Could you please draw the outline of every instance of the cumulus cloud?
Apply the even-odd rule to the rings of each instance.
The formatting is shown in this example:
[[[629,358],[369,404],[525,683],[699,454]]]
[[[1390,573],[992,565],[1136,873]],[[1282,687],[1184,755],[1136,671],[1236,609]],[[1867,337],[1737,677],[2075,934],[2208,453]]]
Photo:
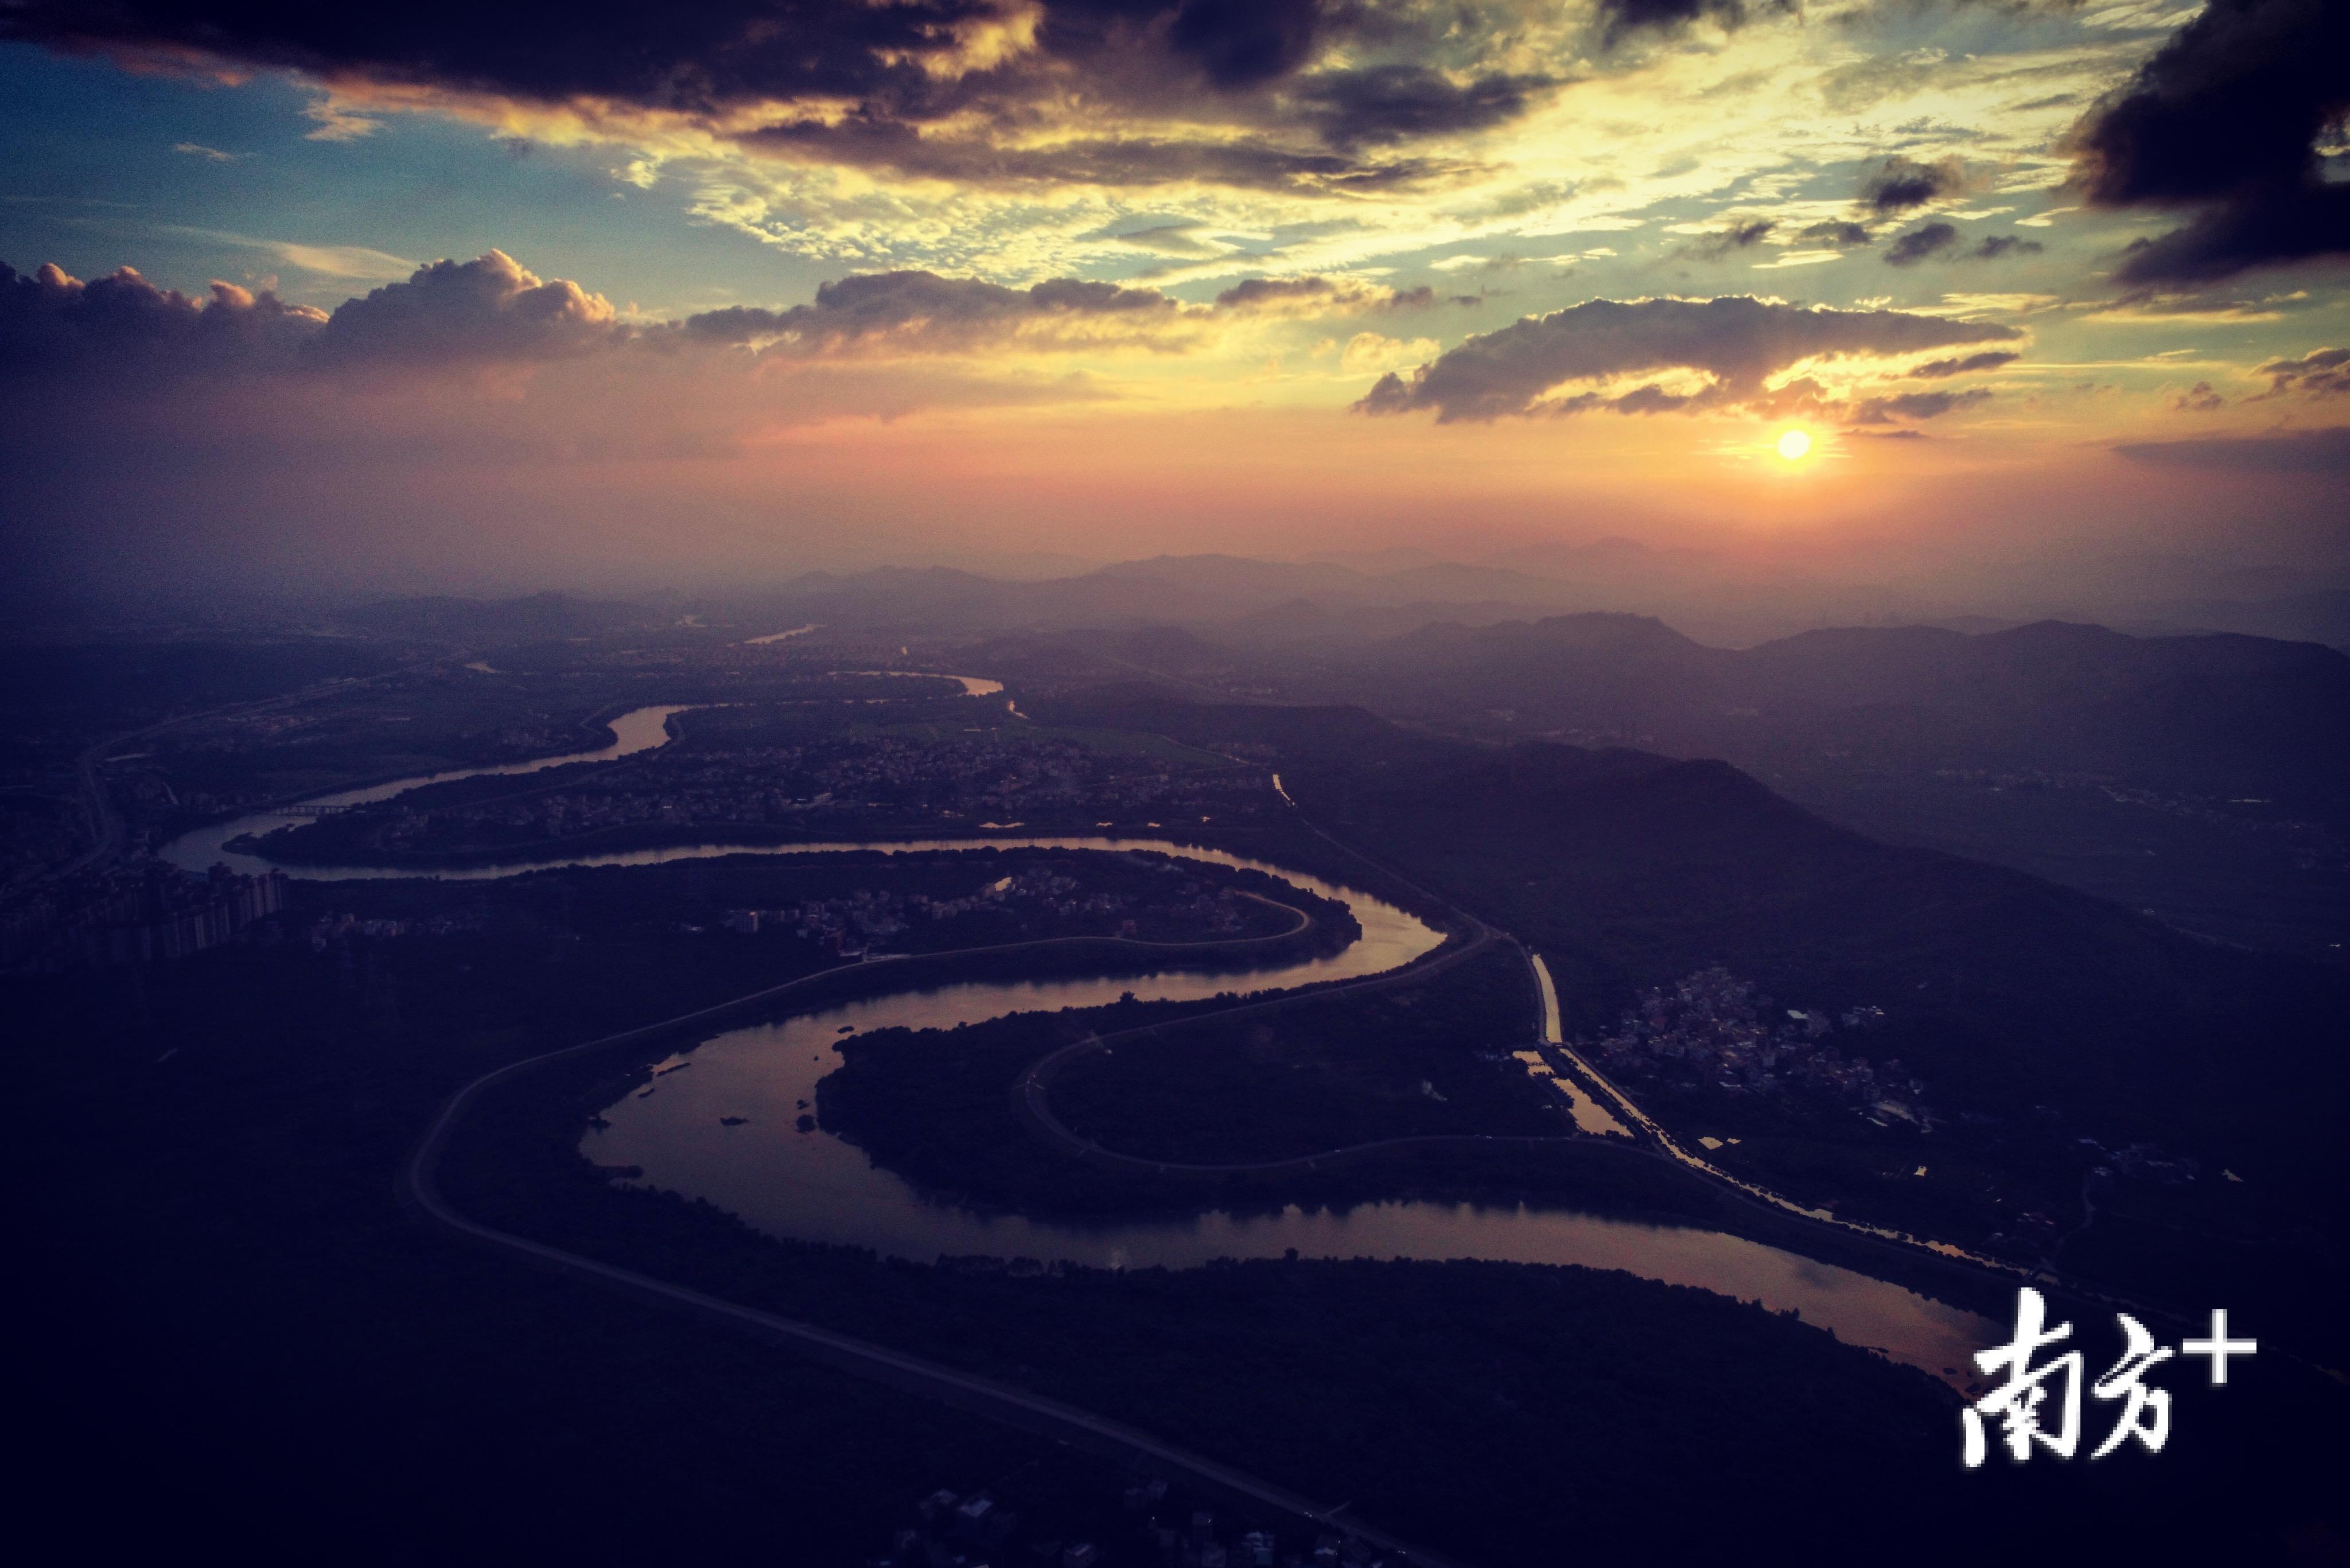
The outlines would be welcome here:
[[[785,307],[729,306],[664,324],[624,320],[608,299],[568,279],[543,279],[500,250],[470,261],[439,260],[326,313],[218,282],[203,300],[157,288],[130,268],[86,284],[50,265],[27,277],[0,265],[0,369],[24,375],[113,367],[173,374],[227,369],[321,372],[363,368],[463,369],[489,364],[526,365],[629,351],[664,353],[748,348],[780,359],[895,359],[1139,348],[1170,352],[1196,347],[1220,328],[1249,319],[1360,317],[1432,307],[1435,291],[1323,275],[1251,279],[1226,289],[1211,304],[1189,305],[1156,288],[1057,277],[1024,288],[913,270],[849,275],[820,285],[813,302]]]
[[[327,313],[216,280],[203,300],[155,286],[131,267],[86,283],[48,264],[26,277],[0,263],[0,366],[21,375],[88,371],[166,376],[209,371],[272,371],[351,365],[452,365],[542,360],[590,352],[630,340],[634,330],[619,321],[609,302],[567,280],[545,281],[495,250],[472,262],[438,261]]]
[[[256,293],[217,280],[203,299],[157,287],[131,267],[85,283],[47,264],[26,276],[0,262],[0,376],[18,378],[88,373],[149,377],[281,363],[327,322],[324,312],[285,303],[269,291]]]
[[[2298,358],[2277,358],[2259,366],[2255,373],[2272,378],[2269,397],[2298,393],[2312,396],[2350,395],[2350,349],[2328,348],[2314,350]]]
[[[1883,310],[1842,311],[1728,296],[1708,301],[1658,299],[1626,302],[1596,300],[1469,338],[1406,378],[1390,372],[1355,406],[1368,414],[1430,410],[1443,422],[1606,407],[1627,413],[1756,402],[1771,377],[1808,360],[1900,356],[1945,347],[2015,339],[2022,334],[2008,327]],[[1555,395],[1567,383],[1653,375],[1661,379],[1620,394]]]
[[[2091,110],[2073,130],[2074,182],[2093,206],[2182,210],[2191,215],[2183,226],[2129,248],[2116,275],[2132,286],[2210,282],[2263,265],[2350,255],[2350,183],[2325,179],[2318,149],[2321,137],[2339,130],[2350,108],[2350,6],[2334,0],[2211,0],[2118,90]]]
[[[1881,215],[1896,215],[1963,191],[1968,182],[1964,166],[1956,157],[1947,157],[1929,163],[1894,154],[1864,170],[1856,195],[1860,204]]]
[[[629,336],[609,302],[568,280],[544,281],[501,251],[494,250],[471,262],[438,261],[420,268],[405,282],[390,284],[337,307],[318,334],[314,351],[328,361],[403,361],[442,364],[483,360],[536,360],[570,357],[609,346]]]

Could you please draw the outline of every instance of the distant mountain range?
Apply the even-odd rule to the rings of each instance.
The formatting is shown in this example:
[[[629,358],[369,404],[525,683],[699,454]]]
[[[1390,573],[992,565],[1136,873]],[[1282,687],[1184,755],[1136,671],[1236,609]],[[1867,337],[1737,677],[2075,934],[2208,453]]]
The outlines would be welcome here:
[[[1742,762],[1843,756],[1850,765],[2071,774],[2220,799],[2252,798],[2350,821],[2350,656],[2319,645],[2232,635],[2137,638],[2094,626],[2045,622],[1979,636],[1929,628],[1821,629],[1740,651],[1705,647],[1646,617],[1582,615],[1480,627],[1433,625],[1323,666],[1307,694],[1355,701],[1398,718],[1475,731],[1641,744]]]
[[[1975,613],[1951,591],[1889,582],[1846,581],[1788,568],[1765,568],[1700,550],[1652,548],[1627,539],[1527,545],[1464,564],[1412,549],[1337,553],[1293,563],[1229,556],[1157,556],[1052,579],[1011,581],[949,568],[882,568],[854,574],[810,573],[756,600],[726,607],[729,614],[903,632],[1182,626],[1223,640],[1280,648],[1312,640],[1375,640],[1444,619],[1476,625],[1579,611],[1649,614],[1707,643],[1743,647],[1824,625],[1930,626],[1970,631],[2008,629],[2024,621]],[[2113,602],[2043,610],[2148,634],[2225,631],[2350,647],[2350,591],[2322,591],[2270,598],[2149,599],[2117,596]]]
[[[1411,606],[1430,607],[1408,625],[1419,625],[1468,604],[1488,603],[1519,616],[1585,607],[1588,597],[1571,585],[1511,572],[1451,566],[1421,566],[1378,576],[1334,564],[1263,562],[1232,556],[1209,556],[1139,560],[1066,578],[1027,582],[999,580],[946,568],[881,568],[851,576],[811,573],[763,600],[767,618],[868,630],[928,634],[1028,628],[1049,630],[1162,624],[1212,628],[1272,616],[1290,606],[1337,616]]]
[[[1014,579],[944,567],[884,567],[855,573],[813,572],[771,589],[706,599],[693,606],[709,627],[753,635],[811,622],[890,636],[1180,625],[1232,645],[1283,649],[1308,643],[1373,643],[1444,620],[1476,626],[1586,611],[1651,615],[1710,645],[1747,646],[1822,626],[1934,626],[1967,631],[2007,630],[2022,622],[1972,612],[1959,599],[1893,583],[1837,581],[1790,568],[1765,568],[1700,550],[1654,548],[1623,538],[1585,544],[1522,545],[1469,564],[1407,549],[1335,553],[1295,563],[1228,556],[1159,556],[1046,579]],[[500,602],[443,597],[389,601],[344,613],[346,625],[381,635],[491,643],[593,635],[630,626],[675,626],[676,610],[545,594]],[[2140,633],[2228,631],[2350,647],[2350,590],[2269,598],[2136,599],[2062,613]]]
[[[2234,633],[2139,636],[2072,622],[1843,628],[1804,632],[1739,649],[1702,643],[1654,616],[1584,607],[1637,585],[1711,569],[1708,558],[1605,541],[1514,552],[1527,566],[1603,579],[1596,587],[1500,565],[1469,566],[1393,551],[1341,561],[1272,562],[1226,556],[1149,558],[1050,581],[1011,582],[946,568],[884,568],[851,575],[809,574],[769,596],[704,607],[699,617],[550,594],[498,603],[444,597],[395,601],[348,612],[349,624],[378,635],[484,645],[640,634],[733,640],[802,625],[898,638],[985,637],[1005,666],[1059,685],[1074,675],[1122,680],[1143,670],[1230,694],[1275,700],[1355,702],[1392,718],[1475,734],[1631,744],[1756,764],[2067,774],[2202,797],[2261,801],[2350,824],[2350,657],[2319,643]],[[2350,595],[2318,595],[2262,606],[2213,601],[2178,613],[2350,628]]]

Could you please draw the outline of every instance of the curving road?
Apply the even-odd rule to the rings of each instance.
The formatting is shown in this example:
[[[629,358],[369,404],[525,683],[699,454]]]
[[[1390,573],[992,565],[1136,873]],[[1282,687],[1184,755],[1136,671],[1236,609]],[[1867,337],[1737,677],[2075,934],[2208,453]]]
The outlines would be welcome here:
[[[758,1009],[801,988],[870,966],[841,965],[666,1020],[518,1061],[476,1077],[444,1102],[400,1173],[398,1195],[415,1217],[468,1241],[502,1249],[618,1289],[654,1304],[685,1312],[820,1357],[845,1370],[1031,1430],[1159,1469],[1260,1503],[1428,1568],[1456,1568],[1449,1560],[1353,1519],[1349,1503],[1326,1506],[1130,1426],[1035,1393],[803,1321],[742,1305],[482,1224],[458,1211],[439,1189],[438,1168],[465,1115],[487,1092],[555,1063],[654,1041]],[[894,961],[895,965],[1076,944],[1145,949],[1211,945],[1116,939],[1066,938],[949,951]],[[1260,898],[1298,915],[1301,924],[1289,931],[1212,945],[1242,946],[1294,937],[1313,923],[1307,912]],[[1460,956],[1440,950],[1422,965]]]
[[[1012,1090],[1014,1114],[1046,1141],[1087,1163],[1159,1175],[1218,1177],[1318,1168],[1373,1155],[1411,1148],[1462,1146],[1534,1147],[1575,1141],[1581,1135],[1424,1134],[1380,1139],[1266,1161],[1212,1163],[1170,1161],[1117,1151],[1075,1132],[1058,1118],[1050,1106],[1050,1087],[1062,1070],[1083,1056],[1110,1050],[1112,1043],[1154,1033],[1164,1025],[1152,1023],[1087,1038],[1053,1050],[1029,1066]],[[1516,946],[1513,939],[1476,924],[1472,935],[1464,943],[1449,944],[1412,964],[1382,974],[1218,1010],[1214,1015],[1221,1019],[1279,1008],[1299,1000],[1325,998],[1348,992],[1414,982],[1499,942]]]

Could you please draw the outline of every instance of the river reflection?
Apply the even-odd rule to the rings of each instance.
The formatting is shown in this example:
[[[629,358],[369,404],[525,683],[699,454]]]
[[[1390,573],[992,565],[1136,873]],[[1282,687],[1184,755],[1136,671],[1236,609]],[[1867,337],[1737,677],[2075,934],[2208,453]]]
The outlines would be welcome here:
[[[725,1032],[665,1065],[688,1063],[600,1112],[608,1125],[585,1135],[581,1150],[598,1164],[641,1167],[644,1185],[704,1199],[772,1234],[806,1241],[859,1246],[917,1262],[974,1254],[1121,1268],[1194,1266],[1217,1258],[1305,1257],[1498,1261],[1609,1268],[1764,1303],[1939,1376],[1997,1336],[1986,1320],[1865,1274],[1721,1232],[1617,1220],[1564,1210],[1388,1201],[1352,1209],[1095,1224],[982,1213],[930,1200],[854,1147],[826,1133],[794,1130],[804,1101],[812,1107],[816,1081],[834,1066],[840,1034],[886,1027],[944,1028],[1007,1012],[1105,1004],[1127,990],[1140,997],[1199,997],[1233,987],[1232,976],[1172,973],[1093,981],[962,985],[858,1002],[783,1022]],[[1264,985],[1284,983],[1284,974],[1252,977]]]
[[[1142,999],[1191,1000],[1368,976],[1398,968],[1440,945],[1440,933],[1385,900],[1270,863],[1163,840],[1080,836],[765,845],[718,842],[432,870],[442,880],[484,880],[560,867],[647,866],[734,855],[787,856],[873,849],[919,853],[999,846],[1116,852],[1143,850],[1264,872],[1352,909],[1364,935],[1341,953],[1257,971],[1182,971],[1086,980],[962,984],[869,999],[777,1023],[722,1033],[672,1063],[691,1063],[601,1112],[607,1127],[586,1134],[581,1149],[599,1164],[641,1167],[646,1185],[705,1199],[778,1237],[863,1247],[912,1260],[978,1254],[1111,1267],[1192,1266],[1222,1257],[1470,1259],[1608,1268],[1763,1303],[1939,1376],[1999,1336],[1990,1322],[1887,1282],[1720,1231],[1624,1221],[1564,1210],[1419,1202],[1376,1202],[1349,1210],[1091,1224],[987,1214],[932,1201],[832,1135],[794,1129],[846,1030],[949,1028],[1012,1012],[1105,1005],[1128,991]],[[220,861],[247,874],[275,868],[316,880],[417,877],[413,867],[288,866],[224,847],[231,839],[308,819],[284,812],[259,814],[182,836],[161,852],[172,863],[199,872]],[[672,706],[641,708],[613,721],[615,745],[567,757],[452,772],[341,793],[307,804],[332,806],[383,800],[419,784],[615,758],[664,743]],[[1545,1035],[1557,1039],[1554,1000],[1545,995]],[[1577,1102],[1578,1121],[1604,1110]]]
[[[594,750],[519,763],[455,769],[313,797],[295,808],[262,812],[193,830],[168,842],[158,853],[169,864],[199,875],[224,862],[239,874],[254,875],[274,868],[318,879],[411,876],[416,873],[369,868],[311,868],[272,861],[262,856],[228,849],[228,843],[245,835],[258,836],[313,820],[323,812],[387,800],[414,788],[468,778],[523,774],[570,764],[610,761],[664,745],[670,739],[667,725],[671,715],[690,710],[691,705],[660,705],[635,709],[608,722],[616,737],[612,743]]]

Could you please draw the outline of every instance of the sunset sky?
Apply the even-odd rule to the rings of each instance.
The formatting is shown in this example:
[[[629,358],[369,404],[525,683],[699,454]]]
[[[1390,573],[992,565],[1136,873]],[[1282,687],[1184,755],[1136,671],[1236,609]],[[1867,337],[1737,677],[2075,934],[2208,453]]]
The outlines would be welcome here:
[[[5,568],[60,594],[168,594],[227,582],[337,591],[723,585],[894,560],[1037,571],[1162,553],[1423,548],[1465,558],[1507,545],[1612,536],[1752,554],[1861,577],[1943,571],[1987,594],[2122,571],[2168,592],[2234,581],[2340,587],[2350,568],[2349,8],[2334,0],[1774,4],[1702,0],[1447,5],[1411,0],[988,0],[500,8],[0,0],[0,460]]]

